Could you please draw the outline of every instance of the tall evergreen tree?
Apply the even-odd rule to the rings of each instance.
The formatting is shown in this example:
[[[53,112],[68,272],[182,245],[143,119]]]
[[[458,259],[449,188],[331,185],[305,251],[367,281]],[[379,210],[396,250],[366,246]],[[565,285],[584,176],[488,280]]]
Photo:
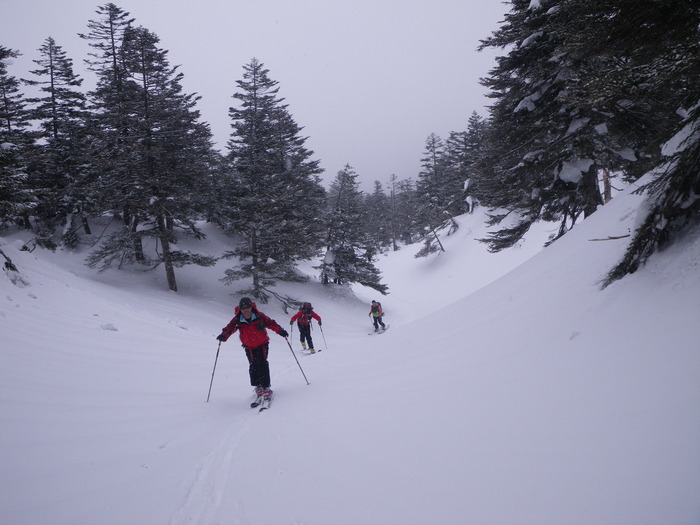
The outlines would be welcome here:
[[[585,2],[565,0],[559,9],[551,13],[549,24],[561,42],[557,52],[562,61],[572,65],[569,69],[571,76],[566,96],[572,105],[586,112],[604,115],[597,129],[599,139],[608,150],[607,166],[612,170],[620,170],[625,179],[633,181],[659,163],[661,146],[666,138],[676,130],[680,122],[679,108],[689,108],[688,94],[693,92],[684,75],[677,74],[681,68],[675,67],[675,58],[667,56],[673,63],[660,64],[651,56],[647,45],[639,46],[643,41],[640,35],[660,41],[662,46],[667,44],[670,36],[686,31],[697,10],[688,4],[671,2],[615,2],[608,0]],[[691,48],[675,49],[679,63],[692,55]],[[649,63],[641,67],[640,58],[643,54]],[[681,21],[677,11],[689,17]],[[659,20],[649,23],[652,16],[660,16]],[[671,69],[677,72],[669,75]]]
[[[478,188],[480,176],[480,165],[485,147],[487,123],[475,111],[468,120],[467,131],[450,133],[446,146],[446,159],[451,172],[455,174],[456,181],[460,184],[461,193],[454,197],[462,207],[459,211],[466,212],[471,212],[478,201]]]
[[[411,179],[404,179],[400,180],[393,174],[391,178],[390,201],[390,209],[389,207],[392,242],[393,249],[398,251],[398,243],[410,244],[416,241],[423,232],[420,225],[416,219],[416,211],[419,205],[419,201],[415,186],[415,182]]]
[[[484,192],[491,208],[502,208],[502,215],[494,217],[496,223],[512,212],[517,215],[512,223],[489,239],[492,250],[510,246],[538,219],[562,221],[559,236],[582,214],[589,215],[600,202],[596,171],[621,171],[632,180],[656,163],[664,173],[647,188],[652,192],[649,217],[638,231],[624,260],[611,273],[610,280],[635,270],[648,255],[674,235],[675,230],[694,220],[697,189],[697,142],[698,92],[700,7],[697,2],[609,0],[514,0],[504,26],[483,44],[513,49],[485,81],[497,101],[493,109],[488,155],[494,164],[493,177],[505,191]],[[664,159],[659,147],[684,125],[674,140],[684,137],[682,147],[666,147]]]
[[[499,223],[509,215],[509,224],[491,235],[488,241],[492,251],[511,246],[520,239],[536,220],[557,221],[561,224],[557,237],[567,231],[582,216],[589,216],[602,202],[597,180],[599,169],[618,169],[631,160],[631,155],[613,154],[622,150],[619,146],[613,147],[606,132],[608,115],[591,107],[581,107],[570,94],[578,87],[578,73],[585,67],[593,67],[592,63],[585,66],[561,52],[564,36],[559,30],[554,13],[566,11],[564,0],[545,0],[537,3],[526,0],[513,0],[505,24],[483,43],[482,47],[510,47],[508,54],[498,59],[498,65],[482,83],[491,89],[490,97],[497,99],[492,108],[491,121],[495,165],[493,174],[497,179],[496,192],[485,194],[487,206],[498,210],[493,223]]]
[[[382,185],[379,181],[375,181],[374,186],[374,191],[365,197],[364,204],[365,231],[369,240],[368,245],[373,246],[377,252],[384,250],[391,244],[391,230],[390,225],[391,215],[389,211],[390,204],[389,198],[384,191]]]
[[[339,284],[358,283],[374,289],[383,294],[387,293],[388,287],[380,282],[380,273],[373,263],[374,249],[368,245],[364,218],[363,195],[359,188],[356,172],[350,165],[346,165],[343,170],[339,171],[329,190],[329,205],[327,223],[326,253],[320,266],[321,282],[325,284]]]
[[[39,50],[41,57],[33,61],[40,67],[30,72],[38,79],[25,81],[28,85],[38,86],[42,96],[26,99],[33,106],[29,115],[40,126],[40,136],[43,141],[41,165],[33,185],[40,189],[42,196],[35,214],[48,233],[53,233],[56,227],[68,223],[63,238],[70,246],[77,242],[78,226],[85,228],[86,233],[90,233],[85,212],[87,205],[82,194],[77,189],[84,176],[84,166],[88,163],[86,143],[85,123],[88,119],[86,109],[86,96],[78,90],[83,80],[74,73],[72,61],[54,39],[49,36]]]
[[[0,226],[7,222],[23,225],[27,229],[31,228],[29,214],[36,205],[36,198],[34,190],[29,182],[29,174],[32,170],[30,164],[31,159],[34,155],[34,134],[28,129],[30,124],[24,95],[20,90],[20,80],[10,74],[7,67],[20,53],[0,45]]]
[[[199,122],[199,113],[195,108],[197,97],[182,93],[181,79],[183,75],[168,64],[167,51],[158,47],[159,37],[146,29],[129,27],[122,35],[121,63],[128,76],[128,87],[123,102],[129,110],[128,133],[121,134],[122,151],[128,155],[130,169],[125,172],[112,172],[110,181],[112,199],[105,210],[114,213],[127,209],[132,220],[115,231],[88,259],[89,264],[104,269],[125,258],[133,260],[139,255],[154,268],[162,264],[165,270],[169,290],[178,291],[174,269],[187,264],[212,265],[215,259],[175,248],[180,234],[200,238],[204,236],[195,223],[201,215],[203,205],[200,196],[210,194],[207,188],[211,155],[211,136],[208,125]],[[150,239],[155,248],[155,255],[149,257],[134,250],[134,246],[141,248],[145,239]],[[103,187],[100,179],[95,185]]]
[[[318,176],[322,171],[318,161],[311,159],[313,152],[305,148],[306,138],[300,135],[302,128],[297,125],[282,98],[278,97],[278,82],[271,79],[268,71],[261,62],[254,58],[244,68],[243,79],[236,82],[239,90],[233,95],[240,105],[229,109],[233,132],[228,144],[230,171],[224,179],[217,220],[227,231],[241,235],[242,243],[225,256],[239,260],[239,265],[227,270],[224,282],[231,283],[242,278],[252,277],[252,287],[244,291],[265,303],[269,297],[269,287],[279,279],[290,280],[299,278],[296,268],[298,261],[312,258],[318,253],[321,239],[321,222],[318,217],[324,202],[325,194]]]
[[[459,212],[460,207],[456,204],[457,196],[461,194],[461,187],[447,159],[445,143],[438,135],[433,133],[428,136],[423,156],[421,160],[422,169],[419,175],[416,189],[419,201],[418,220],[424,229],[424,248],[418,252],[417,256],[423,256],[444,249],[439,239],[437,232],[445,224],[449,224],[451,231],[456,225],[453,219]]]
[[[700,3],[688,1],[620,0],[566,0],[567,12],[576,24],[559,19],[559,25],[567,31],[567,45],[565,49],[575,60],[586,61],[598,56],[602,65],[582,80],[577,96],[580,105],[595,105],[614,115],[616,127],[611,132],[633,136],[636,142],[649,151],[665,143],[661,158],[650,155],[657,162],[656,177],[642,189],[648,192],[647,213],[634,235],[626,254],[607,276],[606,284],[633,272],[654,252],[700,221],[700,84]]]
[[[77,123],[86,120],[85,107],[86,96],[77,89],[82,85],[82,80],[73,70],[73,62],[52,37],[48,37],[39,49],[41,58],[33,61],[40,67],[30,72],[40,78],[36,80],[25,80],[27,84],[39,87],[44,96],[28,99],[34,106],[31,112],[32,119],[39,121],[45,139],[53,139],[57,141],[62,138],[66,140],[74,139],[72,128],[76,127]]]
[[[13,58],[17,58],[20,54],[19,52],[0,46],[0,130],[6,138],[13,137],[29,138],[29,136],[23,137],[20,133],[28,130],[30,126],[30,120],[27,108],[27,102],[24,94],[20,89],[20,80],[9,74],[8,66]]]
[[[114,210],[114,215],[130,228],[133,235],[137,232],[140,218],[130,208],[128,199],[124,193],[124,185],[112,184],[116,180],[129,180],[135,169],[132,156],[137,138],[136,124],[132,114],[131,101],[138,99],[138,85],[130,78],[125,59],[125,35],[132,27],[134,20],[128,13],[111,2],[96,9],[99,18],[88,22],[89,33],[78,35],[87,41],[93,50],[86,61],[89,69],[97,74],[97,86],[88,93],[91,116],[89,128],[89,153],[92,160],[91,171],[83,186],[87,199],[94,204],[97,214],[105,210]],[[145,262],[140,239],[131,237],[135,245],[124,254],[124,260],[128,262],[134,259]]]

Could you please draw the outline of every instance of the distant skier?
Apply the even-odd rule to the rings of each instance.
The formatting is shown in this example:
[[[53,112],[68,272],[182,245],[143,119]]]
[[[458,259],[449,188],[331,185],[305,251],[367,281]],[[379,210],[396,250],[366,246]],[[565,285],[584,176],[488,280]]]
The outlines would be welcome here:
[[[374,300],[372,300],[370,311],[368,315],[373,317],[374,329],[376,333],[379,329],[379,324],[383,330],[387,329],[382,319],[383,315],[383,311],[380,303]]]
[[[251,385],[255,388],[256,396],[269,400],[272,396],[269,364],[267,359],[269,348],[269,339],[266,328],[269,328],[282,337],[287,338],[289,334],[275,321],[258,310],[256,305],[249,297],[243,297],[236,308],[234,317],[222,331],[216,339],[224,343],[230,336],[237,331],[249,362],[249,372]]]
[[[315,351],[311,335],[311,325],[312,319],[316,319],[320,327],[322,324],[321,317],[314,312],[311,303],[305,301],[299,310],[290,320],[290,327],[296,320],[299,331],[301,345],[303,349],[307,349],[306,342],[308,342],[308,348],[311,353],[315,353]]]

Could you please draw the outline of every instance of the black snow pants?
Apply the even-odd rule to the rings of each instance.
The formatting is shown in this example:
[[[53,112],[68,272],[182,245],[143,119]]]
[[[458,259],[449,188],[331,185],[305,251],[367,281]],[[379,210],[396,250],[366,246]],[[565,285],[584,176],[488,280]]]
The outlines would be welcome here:
[[[249,373],[251,386],[267,388],[271,386],[269,363],[267,359],[269,348],[269,343],[266,343],[255,348],[246,348],[246,353],[249,363]]]
[[[297,323],[300,335],[300,339],[301,343],[307,342],[310,349],[314,348],[314,347],[311,335],[311,324],[305,324]]]

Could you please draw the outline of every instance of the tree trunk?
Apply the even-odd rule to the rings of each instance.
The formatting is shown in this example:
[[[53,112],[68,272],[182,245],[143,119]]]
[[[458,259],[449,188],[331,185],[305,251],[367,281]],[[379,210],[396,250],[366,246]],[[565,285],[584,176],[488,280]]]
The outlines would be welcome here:
[[[162,247],[163,259],[169,291],[177,292],[177,285],[171,255],[169,238],[170,236],[167,230],[165,222],[162,216],[159,216],[158,223],[160,235],[160,239]]]
[[[612,187],[610,179],[610,174],[607,169],[603,169],[603,198],[605,205],[612,200]]]
[[[433,233],[434,237],[440,248],[440,251],[444,252],[446,251],[439,238],[439,237],[434,228],[431,227],[431,232]]]
[[[603,204],[603,202],[598,185],[597,171],[597,167],[595,163],[593,163],[587,172],[583,174],[580,184],[580,192],[583,198],[584,202],[583,208],[584,218],[590,216],[596,211],[598,206]]]
[[[135,258],[138,262],[143,263],[145,262],[145,256],[143,250],[142,240],[139,236],[134,235],[133,238]],[[138,219],[136,215],[134,215],[131,222],[131,233],[136,234],[137,230],[138,223]]]
[[[88,220],[85,216],[81,215],[81,219],[83,228],[86,235],[91,235],[91,231]]]
[[[257,232],[253,230],[251,238],[251,260],[252,266],[253,288],[253,297],[259,298],[261,293],[260,286],[260,278],[258,270],[257,238]]]

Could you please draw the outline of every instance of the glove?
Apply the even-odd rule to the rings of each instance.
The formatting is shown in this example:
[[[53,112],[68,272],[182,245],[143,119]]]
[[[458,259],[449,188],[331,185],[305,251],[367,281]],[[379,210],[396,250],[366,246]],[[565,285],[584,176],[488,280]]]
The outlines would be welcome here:
[[[320,321],[318,322],[319,326],[322,326],[322,324]]]
[[[225,342],[226,340],[226,336],[224,332],[222,332],[218,337],[217,335],[216,339],[221,342]]]
[[[277,333],[281,336],[285,338],[289,335],[287,331],[283,329],[279,329],[281,330]]]

